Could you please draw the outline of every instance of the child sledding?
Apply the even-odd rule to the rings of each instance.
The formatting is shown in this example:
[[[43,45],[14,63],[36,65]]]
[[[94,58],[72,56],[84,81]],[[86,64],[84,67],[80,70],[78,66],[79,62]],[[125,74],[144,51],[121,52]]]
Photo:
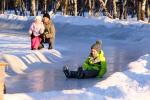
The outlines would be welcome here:
[[[103,77],[107,70],[107,64],[105,59],[104,54],[101,48],[102,42],[98,41],[96,41],[96,43],[91,46],[91,50],[90,54],[82,66],[83,67],[79,67],[77,71],[70,71],[68,67],[66,66],[63,67],[63,71],[66,77],[69,78],[77,78],[81,79],[86,78],[92,78],[96,77],[101,78]]]

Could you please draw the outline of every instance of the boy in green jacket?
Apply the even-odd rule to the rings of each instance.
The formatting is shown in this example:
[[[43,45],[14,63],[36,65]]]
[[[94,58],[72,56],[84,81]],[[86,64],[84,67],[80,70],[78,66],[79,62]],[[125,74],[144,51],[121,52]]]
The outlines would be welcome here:
[[[90,54],[84,63],[82,67],[79,67],[77,71],[69,71],[69,68],[66,66],[63,67],[63,72],[64,72],[66,77],[69,78],[92,78],[96,77],[101,78],[103,77],[107,70],[107,66],[106,59],[105,59],[103,51],[101,49],[102,42],[98,41],[95,42],[97,43],[94,43],[91,47],[91,52]]]

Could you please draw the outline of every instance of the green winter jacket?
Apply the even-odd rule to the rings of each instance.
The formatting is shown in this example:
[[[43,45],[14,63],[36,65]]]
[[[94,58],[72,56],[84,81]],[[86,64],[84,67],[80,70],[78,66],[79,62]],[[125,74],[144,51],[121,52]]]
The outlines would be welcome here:
[[[91,55],[87,58],[83,65],[83,69],[86,70],[98,70],[99,72],[98,77],[101,78],[102,78],[104,74],[105,74],[107,70],[107,66],[106,59],[105,59],[103,51],[101,50],[98,54],[98,55],[97,59],[93,59],[93,57],[91,57]]]

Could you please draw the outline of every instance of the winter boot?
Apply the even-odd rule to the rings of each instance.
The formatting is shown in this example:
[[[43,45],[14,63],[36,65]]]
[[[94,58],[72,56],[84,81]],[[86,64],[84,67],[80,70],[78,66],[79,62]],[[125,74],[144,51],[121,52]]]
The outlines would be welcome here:
[[[82,67],[79,67],[77,73],[77,78],[79,79],[84,78],[84,74],[83,69]]]
[[[64,66],[63,69],[63,71],[66,77],[69,78],[70,78],[70,72],[68,67],[66,66]]]
[[[70,71],[70,78],[77,78],[77,71]]]

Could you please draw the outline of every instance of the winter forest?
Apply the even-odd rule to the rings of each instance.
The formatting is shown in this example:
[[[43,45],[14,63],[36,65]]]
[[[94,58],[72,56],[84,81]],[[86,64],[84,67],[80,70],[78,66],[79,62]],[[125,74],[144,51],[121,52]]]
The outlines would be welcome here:
[[[33,16],[38,15],[39,12],[42,13],[53,11],[54,14],[61,11],[63,15],[80,16],[85,16],[85,14],[83,13],[87,12],[89,16],[107,16],[114,19],[117,18],[122,19],[126,19],[127,21],[127,16],[131,16],[131,18],[137,17],[137,20],[145,20],[145,18],[149,19],[149,23],[150,21],[150,0],[1,0],[0,5],[0,13],[4,13],[6,10],[6,12],[9,10],[13,10],[16,15],[19,15],[26,16],[28,11],[29,11],[30,16]]]

